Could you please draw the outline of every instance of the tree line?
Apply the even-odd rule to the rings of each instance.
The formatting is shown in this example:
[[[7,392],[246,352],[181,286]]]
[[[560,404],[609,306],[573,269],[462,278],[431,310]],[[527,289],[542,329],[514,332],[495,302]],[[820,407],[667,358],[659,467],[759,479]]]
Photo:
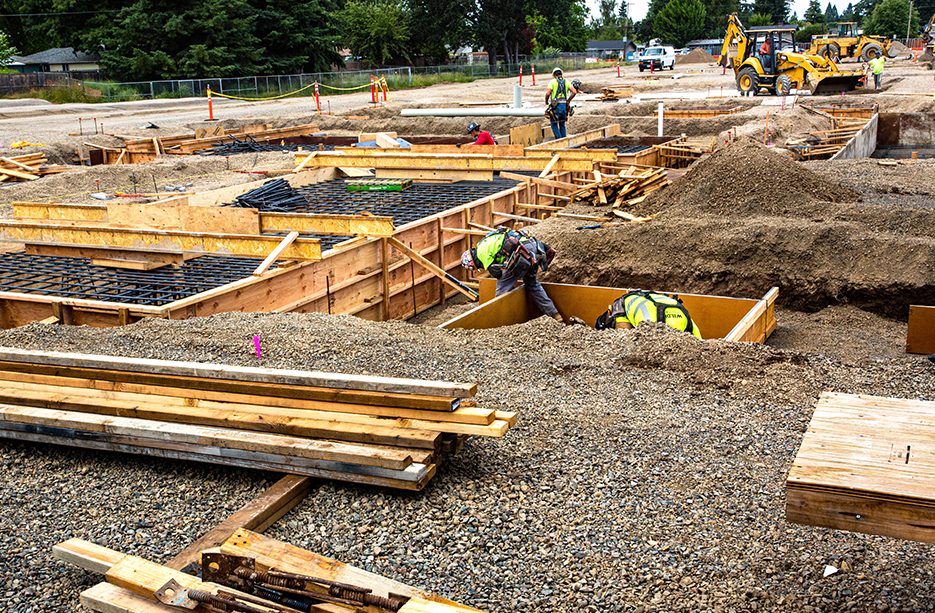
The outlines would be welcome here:
[[[629,17],[627,0],[599,0],[598,14],[590,19],[584,0],[58,0],[0,0],[0,29],[21,55],[53,47],[70,47],[100,55],[102,68],[110,79],[129,80],[192,78],[327,71],[344,63],[338,51],[345,47],[367,67],[448,63],[452,51],[465,46],[486,50],[489,62],[515,63],[523,56],[585,50],[588,39],[648,41],[655,38],[678,47],[695,38],[721,38],[728,13],[739,12],[747,25],[799,22],[805,36],[839,20],[859,21],[868,33],[905,35],[909,19],[907,0],[858,0],[840,13],[829,1],[823,11],[818,0],[812,0],[801,20],[790,12],[790,0],[650,0],[646,17],[636,22]],[[920,12],[926,20],[935,8],[935,0],[918,0],[909,33],[919,32]]]

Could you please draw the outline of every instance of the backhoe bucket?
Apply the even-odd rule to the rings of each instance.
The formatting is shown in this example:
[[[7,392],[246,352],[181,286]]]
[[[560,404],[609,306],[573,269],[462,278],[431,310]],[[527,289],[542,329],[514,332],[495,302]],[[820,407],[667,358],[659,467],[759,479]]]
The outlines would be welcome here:
[[[853,91],[858,86],[860,79],[864,76],[860,73],[852,73],[848,74],[836,73],[831,73],[826,76],[821,76],[814,74],[809,74],[809,87],[813,95],[823,95],[834,94],[846,91]]]

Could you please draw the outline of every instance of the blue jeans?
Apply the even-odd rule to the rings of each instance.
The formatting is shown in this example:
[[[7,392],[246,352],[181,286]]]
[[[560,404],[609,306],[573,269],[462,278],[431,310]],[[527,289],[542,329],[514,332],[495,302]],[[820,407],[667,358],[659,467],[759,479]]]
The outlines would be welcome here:
[[[560,103],[555,108],[553,112],[554,119],[549,123],[555,139],[563,138],[567,136],[566,129],[566,123],[568,115],[567,104]]]
[[[498,296],[511,290],[519,279],[522,279],[527,296],[531,299],[536,308],[543,314],[551,317],[559,312],[537,278],[538,265],[530,266],[527,260],[519,260],[511,270],[505,271],[496,283],[496,295]]]

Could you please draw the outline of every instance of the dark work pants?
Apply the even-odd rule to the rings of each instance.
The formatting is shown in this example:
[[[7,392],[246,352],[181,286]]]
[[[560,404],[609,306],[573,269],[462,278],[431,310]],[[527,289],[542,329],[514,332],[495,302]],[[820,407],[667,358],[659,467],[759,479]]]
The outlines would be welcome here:
[[[525,260],[519,260],[511,271],[505,271],[497,281],[496,288],[496,295],[498,296],[511,290],[519,279],[523,280],[525,290],[528,296],[541,313],[551,317],[558,313],[557,309],[537,278],[538,266],[532,266]]]

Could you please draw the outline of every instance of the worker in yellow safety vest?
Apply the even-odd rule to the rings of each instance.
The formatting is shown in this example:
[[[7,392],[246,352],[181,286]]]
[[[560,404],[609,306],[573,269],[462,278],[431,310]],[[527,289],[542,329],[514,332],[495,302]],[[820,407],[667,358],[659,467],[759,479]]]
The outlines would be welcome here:
[[[669,326],[677,330],[688,332],[697,338],[702,339],[700,329],[692,320],[688,311],[679,297],[640,290],[630,292],[619,298],[596,321],[595,328],[600,329],[635,327],[646,321],[653,322],[663,321]]]
[[[566,123],[570,114],[570,104],[578,91],[575,85],[581,82],[573,81],[571,85],[565,81],[561,68],[557,67],[552,71],[553,78],[549,83],[545,98],[546,108],[546,115],[549,119],[554,138],[558,139],[567,136]]]
[[[870,68],[872,72],[874,81],[874,88],[877,90],[881,89],[882,77],[884,71],[885,61],[884,55],[881,54],[869,61]]]
[[[500,227],[486,234],[474,248],[465,251],[462,255],[461,262],[463,267],[470,270],[485,269],[497,280],[496,296],[512,290],[518,280],[522,279],[526,293],[540,312],[559,321],[563,321],[557,309],[538,280],[537,275],[539,270],[545,271],[554,256],[554,250],[544,243],[520,231],[504,227]]]

